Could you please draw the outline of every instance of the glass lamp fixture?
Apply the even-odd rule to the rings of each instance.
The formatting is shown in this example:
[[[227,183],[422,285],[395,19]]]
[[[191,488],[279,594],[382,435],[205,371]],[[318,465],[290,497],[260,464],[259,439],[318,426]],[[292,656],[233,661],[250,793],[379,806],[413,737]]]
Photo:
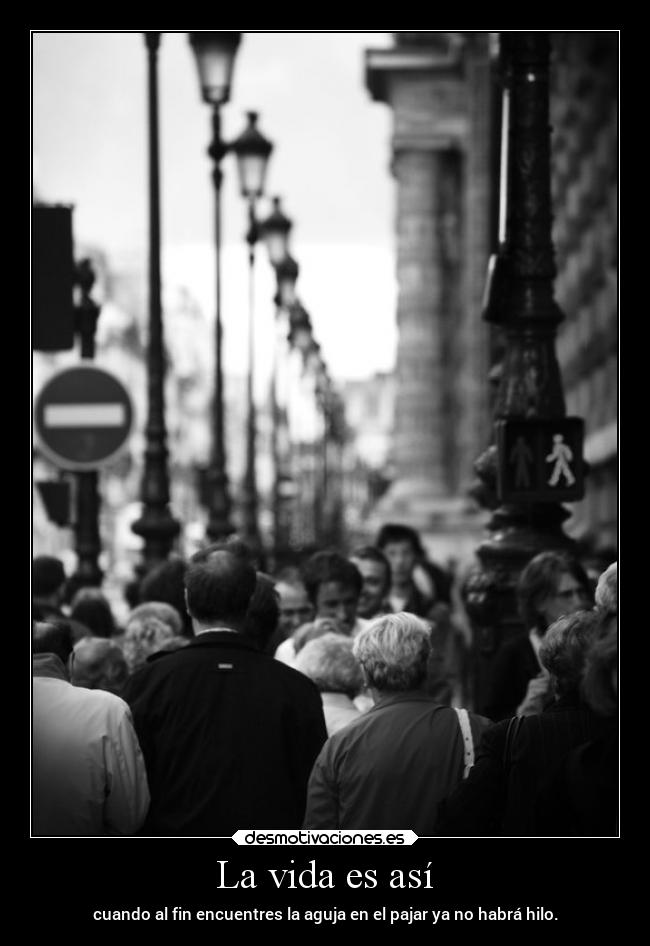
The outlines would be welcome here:
[[[273,209],[269,216],[259,224],[260,237],[266,245],[271,264],[276,267],[288,254],[288,246],[289,234],[292,228],[292,221],[283,214],[280,205],[280,198],[276,196],[273,200]]]
[[[189,38],[196,60],[203,101],[218,107],[229,100],[236,51],[241,39],[241,32],[219,31],[207,31],[203,32],[189,32]]]
[[[257,127],[258,112],[252,111],[247,112],[248,124],[243,132],[230,146],[236,157],[239,175],[241,195],[253,201],[264,193],[264,185],[268,161],[273,148],[272,143],[261,134]]]

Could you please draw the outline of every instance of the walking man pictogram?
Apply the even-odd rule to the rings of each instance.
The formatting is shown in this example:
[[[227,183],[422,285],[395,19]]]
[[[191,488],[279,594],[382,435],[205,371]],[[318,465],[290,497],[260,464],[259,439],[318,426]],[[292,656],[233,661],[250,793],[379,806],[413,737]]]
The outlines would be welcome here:
[[[569,463],[573,458],[573,453],[570,447],[564,441],[562,434],[553,434],[553,449],[546,457],[546,462],[552,462],[555,464],[550,478],[548,482],[550,486],[556,486],[560,478],[563,474],[569,487],[575,483],[575,478],[570,468]]]

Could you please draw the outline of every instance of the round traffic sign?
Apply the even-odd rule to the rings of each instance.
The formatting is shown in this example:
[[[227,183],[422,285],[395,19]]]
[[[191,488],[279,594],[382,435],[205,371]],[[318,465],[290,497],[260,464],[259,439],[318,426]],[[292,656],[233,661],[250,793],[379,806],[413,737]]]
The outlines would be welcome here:
[[[35,407],[35,428],[39,444],[44,454],[59,467],[72,470],[91,470],[110,462],[124,447],[130,435],[133,419],[133,409],[130,395],[124,386],[114,375],[93,365],[82,365],[58,372],[49,379],[38,395]]]

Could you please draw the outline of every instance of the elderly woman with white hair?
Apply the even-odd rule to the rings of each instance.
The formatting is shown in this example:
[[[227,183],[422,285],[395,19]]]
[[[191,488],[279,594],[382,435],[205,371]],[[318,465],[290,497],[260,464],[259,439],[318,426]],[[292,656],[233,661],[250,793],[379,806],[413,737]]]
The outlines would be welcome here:
[[[370,710],[329,738],[316,761],[310,777],[304,826],[310,828],[391,829],[411,829],[421,836],[431,835],[439,803],[462,778],[470,763],[471,746],[478,745],[482,732],[490,723],[486,719],[439,704],[424,689],[431,647],[429,624],[409,612],[384,615],[375,620],[354,639],[353,650],[376,703]]]
[[[299,670],[315,682],[320,690],[328,737],[359,717],[360,713],[353,701],[363,686],[363,678],[361,667],[353,653],[353,641],[349,636],[331,632],[327,632],[321,636],[307,642],[299,651],[294,664],[294,669]]]

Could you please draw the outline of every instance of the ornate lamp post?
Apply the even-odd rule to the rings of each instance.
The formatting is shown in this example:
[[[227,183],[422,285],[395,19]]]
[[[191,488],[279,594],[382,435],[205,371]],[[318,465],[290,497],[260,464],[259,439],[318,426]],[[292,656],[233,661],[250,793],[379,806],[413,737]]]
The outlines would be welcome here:
[[[169,508],[169,480],[167,460],[164,389],[165,361],[161,299],[160,248],[160,214],[157,55],[161,33],[148,31],[144,34],[148,57],[149,189],[149,333],[147,355],[147,376],[148,410],[145,433],[146,441],[144,470],[141,489],[143,514],[132,526],[132,531],[144,538],[143,563],[139,571],[147,571],[167,558],[173,542],[180,529],[179,523],[172,517]]]
[[[289,528],[283,500],[283,484],[286,480],[286,457],[288,442],[285,417],[278,402],[278,340],[276,331],[276,344],[274,344],[271,386],[271,406],[272,416],[271,443],[273,470],[272,505],[274,569],[277,569],[288,546]],[[292,222],[281,210],[279,197],[274,197],[271,215],[259,223],[259,235],[266,245],[270,261],[276,272],[277,291],[274,297],[276,328],[280,325],[282,306],[281,286],[285,288],[285,297],[295,291],[295,284],[298,274],[298,264],[288,255],[288,245]]]
[[[582,497],[582,421],[567,417],[555,345],[556,328],[564,317],[552,295],[555,270],[551,225],[549,93],[549,39],[547,33],[501,33],[504,74],[510,90],[507,179],[507,222],[505,247],[501,245],[500,273],[491,286],[492,295],[485,307],[485,318],[500,325],[505,334],[505,350],[495,403],[495,444],[476,462],[476,470],[486,489],[486,504],[494,510],[488,527],[490,535],[477,549],[480,566],[465,585],[466,604],[476,628],[482,660],[488,659],[502,639],[522,630],[517,614],[515,590],[519,574],[531,557],[546,549],[570,548],[573,544],[561,528],[569,513],[559,502]],[[565,480],[558,482],[549,463],[558,436],[571,455],[571,468]],[[479,667],[476,707],[481,711],[481,671]]]
[[[260,230],[255,211],[256,201],[263,193],[267,165],[273,146],[257,129],[257,112],[248,112],[248,124],[245,130],[230,146],[237,158],[241,194],[248,202],[248,230],[246,236],[249,252],[249,307],[247,399],[248,404],[246,450],[246,467],[243,485],[242,508],[242,532],[244,540],[258,553],[262,547],[258,524],[258,501],[256,475],[256,414],[254,394],[254,287],[255,247],[260,235]]]
[[[222,539],[233,532],[230,517],[231,506],[226,469],[222,359],[221,288],[221,194],[222,174],[220,164],[228,149],[227,144],[222,140],[220,107],[229,100],[235,56],[241,37],[240,32],[195,32],[188,35],[196,59],[203,101],[212,106],[212,140],[207,152],[214,161],[213,178],[215,193],[216,296],[215,339],[215,375],[213,409],[213,437],[211,457],[206,479],[207,483],[209,514],[207,534],[212,541]]]

